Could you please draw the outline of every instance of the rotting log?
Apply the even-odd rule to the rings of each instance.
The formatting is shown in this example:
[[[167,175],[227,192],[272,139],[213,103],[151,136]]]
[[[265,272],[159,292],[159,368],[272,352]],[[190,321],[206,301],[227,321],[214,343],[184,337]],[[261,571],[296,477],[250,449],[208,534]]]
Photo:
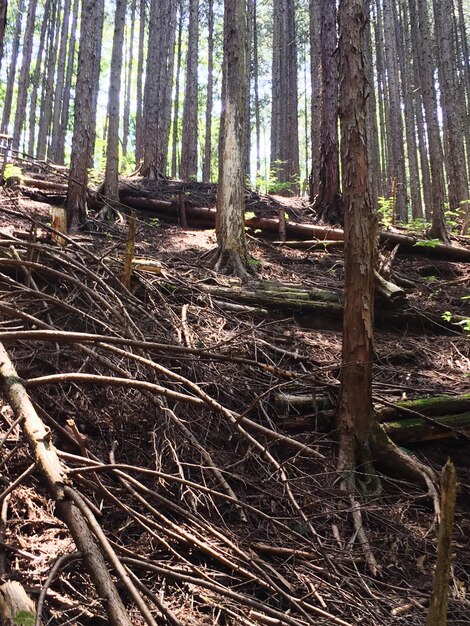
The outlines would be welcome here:
[[[376,271],[374,271],[375,285],[377,292],[384,297],[394,305],[403,305],[407,298],[406,293],[402,288],[389,281],[384,278]]]
[[[381,422],[395,421],[402,417],[410,417],[414,413],[430,417],[438,417],[444,415],[453,415],[470,412],[470,393],[453,396],[447,395],[421,398],[393,403],[393,405],[387,406],[376,404],[374,409],[378,418]],[[333,408],[334,402],[329,396],[310,394],[297,395],[280,393],[275,398],[276,405],[280,407],[284,412],[301,412]]]
[[[470,435],[470,413],[454,415],[446,415],[433,418],[432,422],[422,418],[404,419],[380,424],[384,431],[394,443],[398,445],[453,438],[459,434]],[[307,414],[290,414],[286,417],[281,417],[279,424],[282,430],[291,433],[296,433],[317,430],[321,432],[328,432],[335,427],[336,417],[336,410],[321,410],[315,413]]]
[[[0,342],[0,380],[9,403],[16,417],[21,418],[23,431],[32,450],[35,461],[52,497],[56,501],[58,513],[69,529],[79,550],[83,555],[85,564],[106,609],[109,621],[112,626],[131,626],[132,622],[123,604],[100,549],[83,516],[74,503],[64,495],[64,486],[69,482],[64,468],[53,445],[50,429],[46,427],[38,415],[3,345]]]
[[[403,419],[398,421],[388,422],[382,424],[383,428],[389,437],[397,444],[405,444],[444,439],[451,437],[455,437],[457,433],[470,434],[470,412],[461,414],[440,416],[433,418],[433,423],[422,418]]]

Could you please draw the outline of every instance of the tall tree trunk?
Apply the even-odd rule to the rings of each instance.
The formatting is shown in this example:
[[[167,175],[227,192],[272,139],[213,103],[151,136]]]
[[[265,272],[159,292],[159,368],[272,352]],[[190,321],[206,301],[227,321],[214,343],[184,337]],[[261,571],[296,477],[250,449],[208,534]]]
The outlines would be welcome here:
[[[183,107],[183,117],[181,163],[181,178],[184,180],[196,179],[197,175],[198,145],[197,147],[198,133],[198,100],[197,96],[198,88],[198,79],[197,75],[198,65],[198,26],[199,0],[189,0],[188,50],[186,61],[186,78],[185,93]]]
[[[337,47],[338,43],[336,19],[336,3],[328,0],[322,0],[321,25],[321,57],[322,79],[322,107],[320,168],[319,189],[314,206],[318,218],[332,224],[342,223],[342,209],[340,193],[338,144],[337,122],[338,118],[338,68]]]
[[[408,222],[405,160],[400,86],[397,61],[398,57],[397,46],[395,0],[383,0],[384,35],[385,47],[385,58],[388,82],[390,140],[390,157],[392,184],[394,188],[396,180],[396,217],[403,222]]]
[[[7,0],[0,0],[0,69],[2,63],[4,47],[4,38],[7,21],[7,16],[8,4]]]
[[[429,165],[429,158],[427,132],[424,121],[423,112],[423,102],[419,68],[417,59],[415,55],[415,50],[419,48],[419,25],[417,21],[416,10],[414,7],[408,6],[408,19],[404,21],[407,54],[409,55],[406,62],[410,75],[411,89],[413,96],[413,105],[416,122],[416,131],[418,142],[418,149],[420,162],[419,169],[421,174],[424,203],[424,213],[426,220],[431,221],[432,217],[432,210],[433,202],[432,198],[431,177]],[[404,7],[406,7],[408,0],[403,0]],[[414,20],[410,19],[410,16],[414,16]]]
[[[96,39],[99,14],[102,8],[101,0],[82,0],[80,44],[78,60],[76,91],[80,96],[75,102],[70,175],[67,196],[67,222],[70,233],[75,231],[86,221],[88,169],[91,147],[93,84],[95,80],[95,65],[100,62],[96,56],[97,52]]]
[[[373,52],[370,13],[371,15],[371,0],[365,0],[364,7],[367,17],[365,37],[365,46],[364,57],[366,80],[369,87],[369,94],[367,98],[367,115],[366,119],[367,135],[367,143],[368,153],[370,188],[373,210],[378,207],[380,166],[379,161],[379,141],[377,125],[377,102],[376,98],[373,65]]]
[[[388,103],[388,93],[385,72],[383,53],[384,44],[382,12],[380,0],[376,0],[375,7],[376,12],[374,29],[375,33],[375,41],[377,84],[377,93],[379,120],[380,140],[380,152],[381,172],[379,189],[381,197],[385,197],[389,195],[390,167],[388,156],[389,152]]]
[[[126,0],[116,0],[114,30],[108,99],[108,136],[106,156],[106,168],[104,184],[104,189],[106,197],[113,202],[119,202],[118,178],[119,172],[119,132],[121,81],[123,54],[124,32],[127,4]]]
[[[31,0],[29,4],[28,9],[25,32],[24,33],[22,53],[22,63],[19,77],[15,117],[13,135],[13,148],[19,149],[20,143],[25,117],[27,97],[27,92],[29,84],[30,70],[32,52],[34,36],[34,29],[36,17],[37,0]]]
[[[127,156],[129,136],[130,113],[131,103],[132,84],[133,74],[134,50],[135,14],[136,16],[136,0],[132,0],[131,7],[131,26],[128,45],[127,44],[128,55],[126,71],[125,90],[124,112],[123,119],[123,131],[122,150],[123,156]]]
[[[340,433],[339,468],[349,489],[356,490],[361,483],[374,489],[375,474],[372,467],[371,452],[369,446],[374,423],[372,392],[374,278],[373,266],[376,239],[375,224],[369,185],[367,148],[366,117],[368,87],[366,82],[364,60],[366,21],[363,0],[341,0],[339,10],[340,115],[341,125],[341,152],[344,212],[345,254],[345,292],[340,403],[339,408],[339,429]]]
[[[143,159],[144,155],[143,128],[143,84],[142,77],[144,74],[144,58],[145,36],[146,8],[146,0],[140,0],[139,27],[138,59],[137,66],[136,95],[136,126],[135,149],[135,154],[136,166],[139,167]]]
[[[61,0],[54,0],[49,30],[46,68],[42,88],[41,106],[40,107],[41,112],[38,135],[36,155],[38,159],[45,159],[47,155],[48,143],[48,139],[52,117],[53,102],[54,96],[54,82],[57,59],[57,45],[59,32],[61,23]]]
[[[148,51],[145,86],[143,116],[143,163],[141,169],[142,174],[151,178],[156,178],[165,174],[171,115],[171,96],[174,61],[174,50],[177,4],[169,0],[165,0],[159,4],[156,0],[152,0],[150,7]]]
[[[35,68],[32,83],[32,87],[30,100],[29,123],[28,152],[31,156],[35,154],[35,145],[37,114],[37,104],[38,94],[42,71],[43,56],[47,31],[51,14],[52,0],[46,0],[44,7],[37,55]]]
[[[97,124],[97,108],[99,92],[101,67],[102,46],[104,21],[104,9],[105,7],[104,0],[98,0],[94,32],[94,49],[93,53],[96,61],[93,67],[92,94],[90,117],[90,133],[89,162],[88,166],[92,169],[94,166],[94,157],[96,140]]]
[[[290,195],[299,193],[300,166],[299,161],[298,108],[297,46],[296,40],[295,3],[285,0],[273,0],[273,45],[271,147],[271,169],[274,173],[279,184],[278,192]]]
[[[63,99],[61,113],[61,117],[56,157],[56,163],[63,165],[65,161],[65,143],[69,123],[70,101],[76,54],[77,25],[80,0],[74,0],[72,12],[72,21],[70,31],[67,61],[67,65],[63,93]]]
[[[217,223],[218,257],[215,266],[217,270],[247,278],[250,272],[245,236],[244,220],[245,188],[244,153],[245,127],[246,69],[245,55],[246,51],[246,0],[225,0],[224,27],[223,103],[221,139],[219,157],[219,181],[217,195]]]
[[[406,24],[410,23],[406,5],[405,7],[403,1],[399,6],[398,18],[396,23],[397,33],[397,44],[400,79],[403,96],[403,104],[405,123],[406,146],[408,159],[409,181],[409,193],[411,200],[412,215],[413,219],[418,219],[423,217],[421,189],[418,160],[416,133],[416,125],[414,112],[412,70],[410,61],[412,52],[411,48],[407,47],[407,42],[405,34]]]
[[[449,206],[451,210],[459,209],[459,203],[469,199],[468,179],[466,175],[463,126],[460,114],[460,102],[465,100],[465,94],[463,90],[458,89],[457,80],[457,55],[453,34],[453,0],[433,0],[437,45],[441,101],[446,139],[446,156],[448,191]]]
[[[254,85],[254,98],[255,120],[256,150],[256,169],[257,177],[261,172],[261,131],[260,108],[259,83],[259,62],[258,39],[257,12],[257,0],[253,0],[253,63]]]
[[[182,2],[180,2],[180,8],[178,26],[177,51],[177,56],[176,77],[174,103],[173,124],[172,135],[173,133],[172,144],[172,153],[171,176],[175,179],[178,173],[178,158],[179,114],[180,92],[181,69],[182,47],[182,36],[184,16]],[[208,131],[206,122],[206,154],[205,159],[207,159],[207,135]],[[209,35],[209,50],[212,50],[212,41]],[[210,61],[208,70],[210,79],[211,75],[210,66]],[[207,105],[209,108],[209,85],[208,88],[208,101]],[[209,173],[209,177],[207,180],[211,179]]]
[[[245,177],[247,181],[251,181],[251,105],[251,91],[252,69],[253,30],[253,14],[254,4],[253,0],[247,0],[246,53],[245,59],[247,67],[246,72],[247,80],[246,85],[247,93],[246,97],[245,128],[244,156],[245,168]]]
[[[310,17],[309,28],[311,70],[311,117],[312,167],[309,182],[309,191],[310,201],[314,203],[315,197],[319,194],[320,178],[320,165],[321,125],[322,121],[321,110],[322,97],[321,92],[322,83],[321,62],[321,12],[322,0],[309,0],[309,13]]]
[[[411,25],[415,22],[419,24],[419,37],[414,42],[414,58],[418,64],[428,138],[430,167],[431,171],[432,203],[432,224],[430,235],[449,243],[444,217],[444,206],[445,198],[443,168],[443,154],[439,127],[437,101],[434,76],[434,70],[435,66],[432,51],[432,45],[429,22],[428,7],[426,0],[409,0]]]
[[[7,83],[2,117],[1,132],[6,133],[8,132],[9,122],[11,114],[11,110],[15,83],[16,72],[22,25],[22,20],[25,4],[25,0],[19,0],[16,16],[15,28],[13,36],[11,56],[9,68],[7,76]]]
[[[50,145],[48,155],[50,159],[57,163],[60,156],[60,142],[61,112],[63,104],[66,68],[67,47],[69,20],[71,5],[71,0],[65,0],[62,20],[60,41],[57,64],[57,70],[54,97],[54,103],[52,117],[52,128]]]
[[[214,65],[213,61],[214,51],[214,17],[213,0],[208,0],[207,12],[208,28],[208,78],[207,85],[206,108],[205,139],[203,171],[203,182],[210,182],[211,178],[212,146],[212,137],[213,93],[213,73]]]

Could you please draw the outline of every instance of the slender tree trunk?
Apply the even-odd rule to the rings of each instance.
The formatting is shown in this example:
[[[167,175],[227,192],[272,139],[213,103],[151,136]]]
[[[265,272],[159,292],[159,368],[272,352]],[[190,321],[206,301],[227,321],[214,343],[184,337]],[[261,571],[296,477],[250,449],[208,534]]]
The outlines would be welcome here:
[[[309,182],[309,191],[310,201],[314,203],[315,197],[319,194],[320,178],[320,164],[321,130],[322,118],[321,114],[322,106],[322,97],[321,93],[322,85],[321,58],[321,12],[322,0],[309,0],[309,6],[310,20],[309,25],[311,72],[311,115],[312,167]]]
[[[57,146],[56,163],[63,165],[65,161],[65,142],[69,123],[70,101],[74,68],[76,56],[76,37],[78,15],[80,0],[74,0],[72,12],[72,21],[70,31],[69,43],[68,47],[67,66],[63,94],[63,98],[58,142]]]
[[[22,63],[19,77],[15,117],[13,135],[13,147],[19,150],[20,144],[21,136],[25,119],[27,96],[27,92],[29,84],[30,69],[36,17],[37,0],[31,0],[28,7],[26,26],[23,40],[22,57]]]
[[[413,106],[415,114],[416,124],[416,131],[418,142],[418,148],[420,163],[419,169],[421,173],[424,203],[424,213],[426,220],[431,221],[433,201],[432,197],[431,178],[429,164],[429,158],[427,132],[424,121],[423,114],[423,103],[419,68],[417,59],[415,55],[415,50],[419,49],[419,25],[417,21],[416,10],[413,5],[407,7],[408,19],[404,21],[407,54],[410,56],[407,59],[407,66],[410,73],[411,89],[413,96]],[[404,4],[409,4],[408,0],[404,0]],[[410,19],[412,15],[415,19]]]
[[[367,99],[368,87],[366,81],[364,60],[366,21],[363,0],[341,0],[339,10],[340,115],[341,125],[341,149],[345,234],[345,292],[339,426],[340,435],[339,468],[349,489],[356,490],[361,483],[367,488],[376,489],[375,478],[369,445],[374,423],[372,399],[373,326],[374,288],[374,250],[376,241],[375,222],[369,185],[366,122]]]
[[[468,180],[466,175],[463,126],[460,114],[460,103],[465,100],[465,94],[463,90],[458,89],[457,80],[458,71],[457,64],[457,55],[453,34],[453,22],[450,18],[453,14],[453,0],[433,0],[437,45],[441,99],[446,139],[446,156],[448,191],[449,206],[452,211],[459,208],[461,202],[469,198]]]
[[[338,143],[337,123],[338,119],[338,66],[337,47],[338,43],[336,17],[336,3],[328,0],[322,0],[321,27],[321,56],[322,78],[322,112],[319,190],[314,206],[318,218],[332,224],[342,223],[342,207],[340,193]]]
[[[114,31],[110,75],[108,102],[108,133],[106,167],[104,186],[105,195],[113,202],[119,202],[118,178],[119,172],[119,132],[121,81],[123,54],[124,32],[127,5],[125,0],[116,0]]]
[[[388,81],[390,139],[390,157],[392,181],[396,181],[396,217],[403,222],[408,222],[404,143],[403,134],[403,124],[400,87],[397,60],[398,56],[397,49],[396,21],[394,0],[383,0],[384,35],[385,47],[385,57]]]
[[[92,95],[90,117],[90,133],[89,162],[88,166],[92,169],[94,166],[94,157],[96,140],[97,124],[97,106],[99,93],[101,66],[102,47],[104,18],[104,9],[105,7],[104,0],[98,0],[94,32],[94,56],[96,60],[93,70]]]
[[[382,12],[380,0],[376,0],[375,11],[376,9],[376,16],[374,28],[375,34],[376,67],[377,77],[377,94],[379,118],[380,142],[380,160],[381,164],[380,189],[380,195],[384,197],[388,196],[390,184],[390,168],[388,156],[389,152],[388,111],[388,93],[385,72],[383,54],[384,43],[383,42],[383,27]]]
[[[8,4],[7,0],[0,0],[0,69],[2,64],[4,45],[4,38],[7,21],[7,14]]]
[[[203,182],[211,182],[212,142],[213,88],[213,75],[214,29],[214,19],[213,0],[208,0],[207,12],[208,26],[208,80],[207,85],[206,108],[205,141],[203,171]]]
[[[271,145],[271,169],[275,175],[280,186],[276,191],[289,195],[299,193],[300,166],[299,161],[298,110],[297,44],[296,40],[295,3],[285,0],[273,0],[273,47]]]
[[[379,163],[379,141],[377,125],[377,112],[375,87],[373,67],[373,56],[371,26],[370,27],[371,0],[365,0],[364,7],[367,15],[364,58],[366,78],[369,89],[367,100],[367,139],[369,170],[370,188],[373,208],[374,210],[378,207],[380,166]]]
[[[251,91],[252,69],[253,27],[253,12],[254,4],[253,0],[247,0],[247,17],[246,40],[246,54],[245,58],[247,67],[246,70],[247,81],[246,86],[247,90],[246,101],[245,124],[244,161],[245,161],[245,177],[247,181],[251,181]]]
[[[52,0],[46,0],[44,7],[44,11],[42,19],[38,50],[32,84],[32,88],[30,101],[29,124],[28,153],[31,155],[35,155],[35,143],[37,115],[37,104],[38,94],[42,70],[42,65],[46,36],[47,30],[49,24]]]
[[[125,91],[124,113],[123,120],[123,134],[122,149],[123,157],[127,155],[128,148],[131,100],[133,72],[134,54],[134,38],[135,26],[136,4],[136,0],[132,0],[131,7],[131,26],[129,40],[127,48],[128,52],[128,58],[126,70]]]
[[[15,28],[13,36],[11,58],[7,78],[7,83],[3,110],[1,130],[4,134],[8,132],[9,123],[11,112],[16,73],[17,64],[22,24],[22,20],[25,4],[25,0],[19,0],[16,16]]]
[[[143,83],[142,78],[144,71],[144,50],[145,44],[146,0],[140,0],[139,30],[138,58],[137,67],[136,94],[136,126],[135,149],[135,154],[136,166],[139,167],[144,157],[143,138]]]
[[[224,33],[223,106],[221,140],[219,159],[219,181],[217,195],[217,221],[218,259],[215,266],[217,270],[247,278],[250,272],[246,244],[244,222],[245,187],[244,154],[245,127],[244,118],[246,110],[245,100],[246,94],[246,64],[245,60],[246,46],[246,0],[225,0]]]
[[[169,0],[159,4],[156,0],[152,0],[150,7],[149,30],[149,38],[143,112],[145,133],[142,137],[143,143],[143,163],[141,169],[142,174],[151,178],[156,178],[165,174],[171,115],[171,96],[174,62],[174,49],[177,5]],[[197,14],[195,18],[197,28]],[[197,89],[195,96],[197,98]]]
[[[101,0],[82,0],[80,44],[78,60],[76,91],[81,96],[75,100],[70,176],[67,195],[67,222],[69,231],[74,232],[85,222],[87,206],[86,198],[87,194],[86,186],[88,181],[88,167],[90,159],[91,145],[91,125],[93,121],[92,103],[93,99],[93,84],[95,80],[95,64],[99,62],[96,43],[97,25],[99,14],[102,9]]]
[[[178,171],[178,138],[179,134],[178,130],[179,122],[180,83],[181,77],[182,39],[183,23],[184,19],[182,2],[180,4],[180,9],[178,27],[177,50],[177,57],[176,78],[174,104],[173,125],[172,152],[171,177],[176,178]],[[208,159],[207,150],[207,136],[208,130],[206,121],[206,154],[205,158]],[[211,74],[210,56],[209,58],[209,66],[208,71],[210,80]],[[209,34],[209,39],[210,51],[212,48],[212,41]],[[209,85],[208,88],[208,101],[207,105],[209,108]],[[210,180],[210,166],[209,169],[209,178],[206,180]]]
[[[405,123],[406,145],[407,149],[409,176],[409,193],[411,200],[412,215],[413,219],[423,218],[421,189],[418,160],[416,133],[416,126],[413,102],[413,88],[411,64],[410,63],[412,53],[405,40],[405,30],[406,26],[409,22],[409,17],[406,7],[403,2],[399,7],[403,10],[399,13],[396,25],[397,29],[397,43],[399,68],[403,97],[403,104]]]
[[[38,159],[46,159],[48,146],[48,138],[52,119],[52,115],[54,94],[54,82],[57,59],[57,46],[61,22],[61,0],[54,0],[48,36],[46,71],[44,77],[42,88],[41,106],[40,107],[41,111],[37,143],[37,150],[36,155]]]
[[[198,131],[198,103],[197,99],[198,85],[197,68],[198,70],[198,26],[199,0],[189,0],[188,48],[186,66],[186,78],[185,93],[183,107],[183,118],[181,164],[181,178],[184,180],[196,179],[197,175],[198,145],[197,147]]]
[[[434,61],[432,53],[432,45],[429,22],[428,7],[426,0],[410,0],[410,20],[412,25],[415,21],[419,24],[419,38],[414,43],[414,58],[418,64],[428,138],[431,175],[432,199],[432,226],[429,234],[449,244],[449,239],[445,225],[444,212],[445,193],[444,189],[443,164],[444,160],[437,114],[437,101],[434,76]]]
[[[163,50],[161,56],[164,62],[160,67],[160,75],[159,80],[161,91],[160,120],[158,125],[159,131],[157,142],[157,166],[160,171],[166,175],[169,148],[169,144],[171,121],[173,84],[175,53],[176,28],[177,6],[176,2],[171,1],[168,7],[164,26],[163,35],[159,38],[164,44]]]
[[[57,63],[57,69],[55,85],[53,110],[52,117],[52,124],[51,139],[48,153],[48,157],[53,161],[57,163],[60,156],[60,141],[61,113],[63,104],[66,68],[68,31],[71,6],[71,0],[65,0],[64,5],[62,20],[60,42]]]
[[[261,172],[261,131],[260,108],[259,85],[259,62],[258,39],[257,14],[257,0],[253,0],[253,64],[254,86],[254,97],[255,119],[256,149],[256,169],[257,177]]]

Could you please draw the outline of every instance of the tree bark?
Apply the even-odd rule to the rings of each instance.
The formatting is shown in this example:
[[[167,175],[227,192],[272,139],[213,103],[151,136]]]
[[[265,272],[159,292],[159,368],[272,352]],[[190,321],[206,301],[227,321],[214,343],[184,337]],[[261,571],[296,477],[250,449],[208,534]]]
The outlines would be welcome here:
[[[29,84],[30,70],[32,52],[34,36],[34,29],[36,17],[37,0],[31,0],[28,6],[26,25],[23,41],[22,56],[22,63],[19,77],[15,117],[13,135],[13,148],[19,149],[20,143],[25,117],[27,97],[27,92]]]
[[[124,36],[124,32],[127,4],[126,0],[116,0],[114,30],[108,99],[108,134],[106,168],[104,184],[104,191],[107,198],[113,202],[119,202],[118,178],[119,172],[119,138],[120,104],[122,64]]]
[[[92,105],[93,97],[93,84],[95,76],[95,65],[100,63],[96,56],[97,52],[96,39],[96,23],[101,8],[100,4],[101,0],[82,0],[80,44],[77,73],[76,91],[80,94],[80,98],[75,100],[74,121],[70,173],[67,197],[67,223],[70,233],[75,231],[86,221],[88,169],[92,148],[91,139],[93,119]]]
[[[311,67],[310,65],[311,77],[311,115],[312,167],[309,182],[309,196],[312,203],[319,192],[320,178],[320,156],[321,134],[321,86],[322,82],[321,73],[321,8],[322,0],[310,0],[309,5],[310,20],[309,25],[310,51]]]
[[[197,74],[198,68],[198,30],[199,0],[190,0],[189,5],[188,48],[186,59],[186,83],[183,107],[182,146],[181,153],[181,170],[180,174],[182,179],[189,181],[197,178],[198,168],[198,147],[197,143],[198,137],[198,78]]]
[[[337,48],[338,44],[336,10],[336,3],[328,0],[322,0],[321,25],[321,64],[322,70],[321,141],[320,165],[319,180],[319,191],[313,207],[316,212],[317,218],[331,224],[341,224],[343,219],[343,209],[341,203],[339,169],[338,136],[337,126],[338,120],[338,65]]]
[[[174,102],[172,138],[172,152],[171,175],[172,178],[176,178],[178,173],[179,165],[178,153],[179,119],[180,89],[181,70],[182,48],[182,36],[184,15],[183,14],[183,6],[181,2],[180,3],[178,26],[177,49],[176,55],[177,57]],[[207,135],[206,137],[206,150],[207,148]],[[206,134],[207,132],[207,122],[206,124]]]
[[[298,120],[297,46],[296,42],[295,3],[285,0],[273,0],[273,50],[272,73],[272,108],[271,131],[271,171],[275,178],[276,192],[287,195],[295,195],[299,193],[299,180],[300,174],[299,155]]]
[[[43,57],[46,34],[50,18],[52,0],[46,0],[44,7],[44,11],[42,19],[38,50],[32,84],[32,88],[30,100],[28,147],[28,152],[31,156],[35,154],[35,143],[37,116],[37,101],[42,69]]]
[[[246,279],[251,274],[245,236],[244,207],[245,187],[244,152],[245,128],[244,124],[246,88],[246,64],[245,60],[246,46],[246,0],[225,0],[224,22],[223,111],[222,115],[219,154],[219,181],[217,193],[217,205],[216,228],[218,247],[215,266],[216,270],[234,274]]]
[[[370,194],[366,132],[367,86],[365,76],[365,62],[363,54],[365,47],[364,35],[366,23],[363,0],[341,0],[339,11],[340,118],[341,122],[341,151],[345,229],[345,293],[340,397],[338,421],[340,441],[338,459],[338,468],[347,487],[352,490],[360,488],[367,491],[377,491],[378,481],[372,463],[370,444],[374,423],[372,403],[372,381],[374,302],[374,254],[376,243],[376,229]]]
[[[25,0],[19,0],[16,14],[16,18],[12,44],[11,58],[7,78],[7,83],[2,116],[1,129],[1,133],[8,133],[9,123],[13,98],[13,94],[15,83],[16,72],[22,24],[22,20],[25,4]],[[6,6],[5,8],[5,20],[6,18]]]
[[[69,19],[71,7],[71,0],[65,0],[64,5],[61,27],[60,42],[58,54],[53,106],[52,117],[51,139],[48,154],[49,159],[56,163],[60,161],[61,123],[61,116],[64,99],[64,92],[66,71],[67,47],[69,24]]]
[[[207,10],[208,30],[208,66],[207,70],[208,74],[207,84],[206,107],[205,140],[203,171],[203,182],[210,182],[211,178],[212,150],[212,142],[213,88],[213,78],[214,26],[214,15],[213,0],[208,0]]]

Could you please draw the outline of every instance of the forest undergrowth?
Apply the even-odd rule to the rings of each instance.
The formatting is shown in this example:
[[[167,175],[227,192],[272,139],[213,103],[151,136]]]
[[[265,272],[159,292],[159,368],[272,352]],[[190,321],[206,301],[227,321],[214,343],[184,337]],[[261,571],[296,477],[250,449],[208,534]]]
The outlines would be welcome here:
[[[70,486],[85,502],[127,578],[108,560],[109,569],[134,624],[250,624],[327,625],[423,624],[431,591],[437,532],[432,502],[419,487],[385,475],[382,495],[353,501],[340,489],[335,466],[335,432],[311,414],[311,428],[288,430],[279,403],[280,393],[326,398],[334,408],[339,387],[341,343],[340,323],[332,317],[236,304],[210,289],[241,286],[204,266],[204,255],[215,243],[213,231],[187,230],[139,218],[136,257],[159,261],[154,271],[134,270],[130,291],[120,283],[127,228],[124,222],[85,231],[61,248],[45,237],[48,219],[46,206],[2,193],[0,256],[0,338],[53,441]],[[107,624],[106,612],[38,466],[32,464],[32,452],[5,396],[1,401],[2,483],[12,491],[1,496],[0,575],[20,581],[36,600],[44,589],[43,624]],[[470,274],[467,265],[404,255],[395,259],[396,269],[410,281],[408,307],[423,314],[423,324],[382,324],[377,333],[373,391],[377,402],[444,394],[455,395],[469,392],[470,344],[459,327],[426,323],[426,312],[465,315],[468,305],[461,299]],[[425,443],[405,450],[439,470],[449,454],[454,457],[461,485],[454,534],[455,557],[449,604],[449,624],[468,624],[470,570],[468,503],[470,479],[468,435],[455,433],[454,440]],[[250,250],[260,277],[270,283],[342,291],[342,252],[301,251],[275,247],[267,241],[250,239]],[[367,538],[380,568],[377,576],[371,576],[353,521],[354,505],[361,508]],[[133,586],[149,615],[131,601]],[[57,566],[53,580],[47,578],[55,562]],[[378,309],[391,305],[377,300]]]

